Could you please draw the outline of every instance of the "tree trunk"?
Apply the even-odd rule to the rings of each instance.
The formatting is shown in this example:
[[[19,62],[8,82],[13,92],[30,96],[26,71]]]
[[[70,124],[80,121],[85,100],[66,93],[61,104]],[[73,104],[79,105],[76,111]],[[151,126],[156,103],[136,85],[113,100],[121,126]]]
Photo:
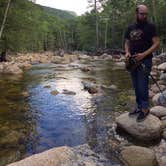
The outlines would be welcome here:
[[[96,51],[98,49],[99,45],[99,27],[98,18],[97,5],[97,0],[95,0],[95,5],[94,3],[95,7],[94,5],[95,11],[95,15],[96,29]]]
[[[112,43],[112,48],[114,48],[115,44],[115,12],[114,14],[115,11],[113,6],[112,13],[112,22],[111,33],[112,41],[111,39]]]
[[[8,11],[10,6],[11,0],[8,0],[8,2],[5,12],[3,20],[0,31],[0,39],[1,39],[4,28],[7,17]]]

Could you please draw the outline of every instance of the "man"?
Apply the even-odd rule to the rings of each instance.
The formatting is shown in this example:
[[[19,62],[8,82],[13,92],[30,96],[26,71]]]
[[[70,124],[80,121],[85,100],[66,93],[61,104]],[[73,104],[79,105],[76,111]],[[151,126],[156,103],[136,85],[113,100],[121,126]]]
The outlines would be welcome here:
[[[126,58],[133,57],[136,59],[136,62],[143,64],[139,66],[133,71],[131,71],[131,75],[132,81],[134,87],[136,98],[137,108],[136,108],[129,113],[129,115],[133,115],[137,114],[137,121],[141,121],[144,120],[149,113],[149,96],[148,89],[149,79],[149,75],[151,71],[152,63],[152,53],[157,50],[160,44],[160,41],[158,36],[157,35],[155,26],[151,23],[149,23],[147,18],[148,16],[148,10],[147,6],[143,5],[139,5],[136,9],[136,22],[128,27],[128,28],[125,34],[125,49],[126,55],[125,53]]]

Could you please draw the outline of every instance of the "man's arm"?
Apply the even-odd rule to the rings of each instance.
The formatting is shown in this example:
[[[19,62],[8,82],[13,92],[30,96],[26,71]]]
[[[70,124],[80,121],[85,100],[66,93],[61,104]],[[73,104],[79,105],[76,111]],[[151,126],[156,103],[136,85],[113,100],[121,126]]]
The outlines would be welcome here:
[[[155,36],[157,37],[153,37],[152,40],[153,44],[152,45],[149,49],[142,53],[139,53],[136,55],[136,59],[139,61],[143,59],[150,54],[151,54],[158,49],[160,45],[160,41],[159,37]]]
[[[127,38],[125,41],[125,52],[126,52],[125,56],[126,58],[131,56],[130,49],[129,40]]]

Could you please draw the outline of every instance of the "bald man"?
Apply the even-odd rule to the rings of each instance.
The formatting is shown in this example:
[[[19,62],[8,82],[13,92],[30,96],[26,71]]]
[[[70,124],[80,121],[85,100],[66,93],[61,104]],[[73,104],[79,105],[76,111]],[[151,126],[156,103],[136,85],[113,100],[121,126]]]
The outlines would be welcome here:
[[[129,26],[128,27],[125,34],[125,49],[126,55],[125,53],[126,58],[133,57],[135,58],[138,63],[142,64],[135,68],[134,70],[130,71],[133,85],[135,91],[137,107],[132,110],[129,112],[129,116],[136,115],[137,115],[137,120],[138,122],[142,121],[146,118],[149,113],[149,95],[148,91],[149,91],[148,87],[149,83],[149,75],[151,71],[152,63],[153,52],[157,50],[160,44],[160,42],[159,38],[157,34],[155,25],[149,22],[148,20],[148,16],[149,12],[147,6],[143,5],[139,5],[136,9],[136,22]]]

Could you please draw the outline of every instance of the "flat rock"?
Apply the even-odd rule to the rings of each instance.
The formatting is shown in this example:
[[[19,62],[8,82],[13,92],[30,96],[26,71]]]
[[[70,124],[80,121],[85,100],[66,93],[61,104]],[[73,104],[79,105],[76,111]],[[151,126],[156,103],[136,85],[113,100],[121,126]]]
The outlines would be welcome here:
[[[130,134],[137,139],[144,140],[154,140],[160,138],[161,132],[161,121],[156,117],[150,114],[147,116],[145,120],[141,122],[137,122],[136,119],[136,117],[130,117],[129,118],[128,113],[125,113],[116,118],[116,122],[118,127],[124,130],[128,133]]]

